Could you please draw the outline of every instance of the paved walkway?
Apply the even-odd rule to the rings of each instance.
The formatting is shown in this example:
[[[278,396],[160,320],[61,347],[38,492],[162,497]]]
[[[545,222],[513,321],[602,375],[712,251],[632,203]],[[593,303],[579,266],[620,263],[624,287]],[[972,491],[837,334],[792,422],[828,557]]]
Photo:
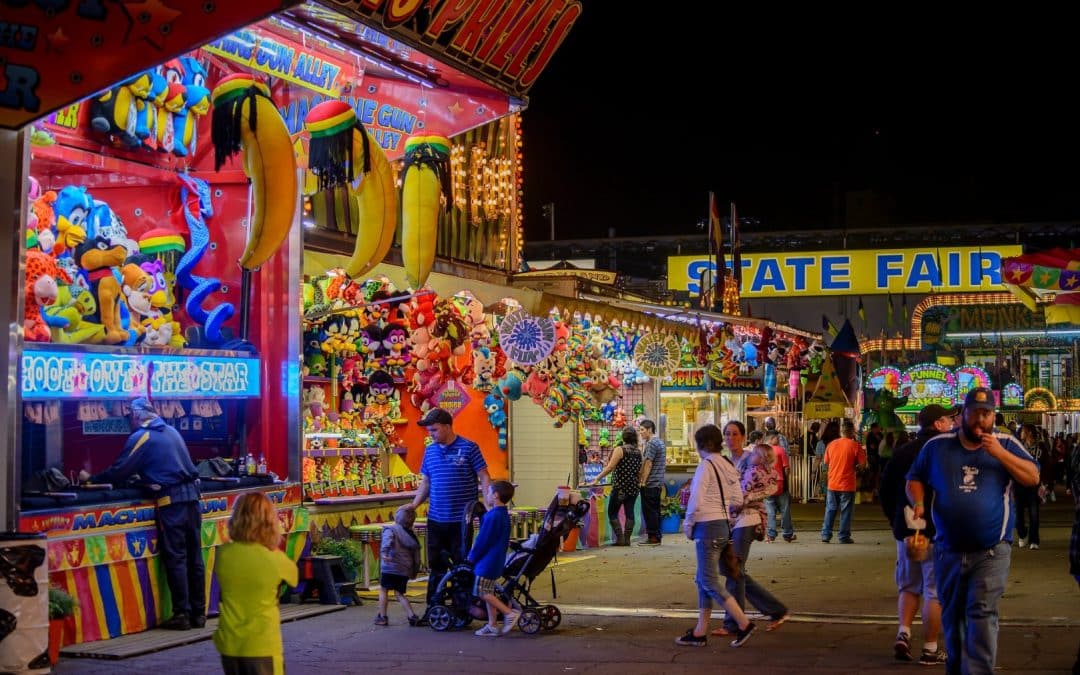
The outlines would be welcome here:
[[[466,632],[442,634],[403,625],[400,608],[392,606],[390,628],[373,627],[374,603],[282,626],[289,673],[343,672],[356,673],[392,669],[404,673],[686,673],[715,672],[717,667],[763,673],[880,673],[925,672],[918,665],[895,663],[890,650],[895,633],[894,542],[876,505],[856,506],[853,546],[819,542],[821,504],[795,506],[796,543],[753,544],[749,572],[791,607],[795,618],[778,632],[756,634],[744,648],[733,649],[716,637],[703,649],[677,647],[672,641],[690,625],[695,612],[692,549],[681,535],[669,535],[661,547],[604,548],[563,555],[555,568],[559,605],[567,616],[555,633],[484,640]],[[1013,565],[1002,609],[998,664],[1001,672],[1070,673],[1080,641],[1080,592],[1067,572],[1066,548],[1072,516],[1071,505],[1057,504],[1045,509],[1041,551],[1013,549]],[[219,673],[217,655],[209,641],[124,661],[62,660],[57,673]],[[534,582],[537,597],[550,598],[550,576],[546,571]],[[422,599],[422,583],[410,589]],[[915,627],[916,649],[921,628]]]

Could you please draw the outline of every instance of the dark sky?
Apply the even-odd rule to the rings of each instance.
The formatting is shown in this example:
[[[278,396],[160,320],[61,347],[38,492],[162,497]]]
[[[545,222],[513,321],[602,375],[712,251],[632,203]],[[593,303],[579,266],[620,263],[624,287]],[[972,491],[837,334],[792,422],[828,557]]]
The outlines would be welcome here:
[[[883,223],[1056,221],[1080,218],[1080,104],[1080,61],[1052,17],[1040,17],[1036,33],[1020,17],[1002,17],[1000,26],[984,25],[986,17],[909,16],[793,16],[776,7],[775,16],[737,17],[724,8],[701,11],[696,6],[714,3],[656,3],[657,8],[695,7],[693,16],[679,21],[664,11],[634,13],[627,3],[585,0],[584,13],[530,94],[530,107],[524,115],[526,237],[546,240],[550,231],[540,205],[556,203],[556,238],[603,236],[614,226],[618,236],[693,233],[706,208],[708,190],[714,190],[723,204],[735,199],[740,216],[758,218],[762,229],[828,228],[843,218],[844,191],[873,188],[884,197]]]

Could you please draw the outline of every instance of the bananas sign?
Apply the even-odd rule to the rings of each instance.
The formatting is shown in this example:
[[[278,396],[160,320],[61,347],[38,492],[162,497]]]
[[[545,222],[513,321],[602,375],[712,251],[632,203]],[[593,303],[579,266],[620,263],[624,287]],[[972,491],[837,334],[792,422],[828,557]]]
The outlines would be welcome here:
[[[1001,290],[1001,259],[1021,254],[1021,246],[1007,246],[904,249],[873,251],[844,251],[765,253],[745,253],[741,255],[743,284],[741,294],[745,298],[783,297],[795,294],[815,296],[858,295]],[[699,294],[699,280],[703,272],[716,266],[707,256],[672,256],[668,258],[668,289],[688,291],[693,295]],[[726,261],[729,267],[733,262],[729,256]]]

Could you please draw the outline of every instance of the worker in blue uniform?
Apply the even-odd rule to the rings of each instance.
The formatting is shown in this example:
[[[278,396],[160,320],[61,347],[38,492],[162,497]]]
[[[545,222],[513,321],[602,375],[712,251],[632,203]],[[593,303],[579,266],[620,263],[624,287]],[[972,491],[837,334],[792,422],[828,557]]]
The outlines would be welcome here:
[[[162,558],[172,599],[173,615],[159,625],[162,629],[183,630],[205,626],[205,572],[201,548],[201,529],[200,490],[197,470],[192,461],[186,443],[178,432],[164,421],[146,398],[139,397],[130,402],[132,431],[118,459],[106,470],[93,476],[80,471],[80,478],[91,483],[120,483],[136,473],[155,498],[159,554]]]

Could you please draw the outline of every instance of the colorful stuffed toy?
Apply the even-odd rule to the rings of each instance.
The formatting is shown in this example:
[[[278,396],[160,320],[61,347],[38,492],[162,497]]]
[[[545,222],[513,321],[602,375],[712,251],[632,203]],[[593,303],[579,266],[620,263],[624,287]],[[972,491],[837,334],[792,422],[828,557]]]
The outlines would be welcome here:
[[[483,403],[488,415],[489,423],[498,431],[498,440],[499,448],[504,451],[507,449],[507,423],[508,419],[505,410],[505,400],[494,394],[489,394],[485,396]]]
[[[182,158],[194,153],[197,148],[197,132],[198,120],[194,118],[204,116],[210,109],[210,91],[206,86],[207,70],[194,57],[184,56],[177,59],[182,73],[181,83],[185,86],[185,96],[183,108],[174,117],[175,141],[172,152]]]
[[[51,334],[42,312],[57,302],[59,292],[58,281],[71,282],[57,266],[51,257],[41,251],[27,251],[26,258],[25,301],[24,306],[24,337],[25,341],[47,342],[51,341]]]
[[[97,311],[91,318],[91,322],[103,325],[105,329],[104,343],[113,345],[126,343],[130,336],[128,331],[123,328],[121,321],[121,306],[124,300],[121,285],[112,268],[120,268],[128,251],[121,245],[111,245],[105,237],[97,236],[84,242],[75,248],[74,261],[85,271],[89,284],[90,291],[96,301]]]

